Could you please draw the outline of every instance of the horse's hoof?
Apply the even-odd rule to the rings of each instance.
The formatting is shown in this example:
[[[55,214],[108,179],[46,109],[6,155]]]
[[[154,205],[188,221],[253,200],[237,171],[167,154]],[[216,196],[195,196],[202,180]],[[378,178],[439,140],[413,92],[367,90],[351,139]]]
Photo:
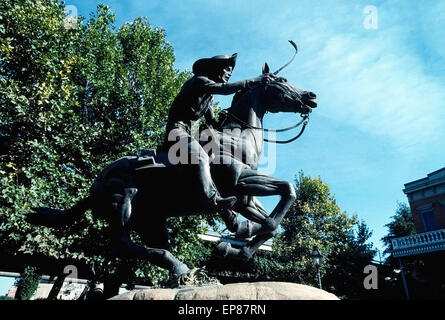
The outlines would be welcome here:
[[[232,260],[245,262],[249,260],[252,256],[252,254],[248,248],[244,247],[240,248],[241,249],[235,248],[233,248],[230,243],[224,242],[220,242],[215,249],[215,254],[221,258],[226,259],[232,259]]]
[[[226,258],[229,254],[232,248],[230,243],[224,242],[220,242],[216,247],[214,250],[215,254],[219,257]]]
[[[232,196],[225,198],[221,198],[223,197],[216,196],[214,200],[215,205],[217,208],[226,209],[231,209],[235,204],[237,200],[238,199],[234,196]]]
[[[252,256],[252,252],[245,246],[242,247],[238,249],[232,248],[229,252],[227,259],[231,259],[235,261],[239,261],[243,263],[249,261]]]
[[[178,277],[191,271],[190,270],[185,264],[181,263],[176,263],[173,268],[172,273],[172,274],[174,277]]]
[[[238,238],[247,239],[245,238],[250,238],[252,235],[253,223],[248,220],[239,223],[237,232],[236,233],[236,237]]]

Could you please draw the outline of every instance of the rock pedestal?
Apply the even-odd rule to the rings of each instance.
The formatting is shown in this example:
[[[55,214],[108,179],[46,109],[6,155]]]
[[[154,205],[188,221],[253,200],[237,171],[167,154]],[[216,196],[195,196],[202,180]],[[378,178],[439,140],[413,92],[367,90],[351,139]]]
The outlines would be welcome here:
[[[111,300],[339,300],[336,296],[323,290],[304,285],[286,282],[253,282],[251,283],[238,283],[223,285],[216,285],[197,287],[188,287],[173,289],[154,289],[134,290],[121,294],[110,299]]]

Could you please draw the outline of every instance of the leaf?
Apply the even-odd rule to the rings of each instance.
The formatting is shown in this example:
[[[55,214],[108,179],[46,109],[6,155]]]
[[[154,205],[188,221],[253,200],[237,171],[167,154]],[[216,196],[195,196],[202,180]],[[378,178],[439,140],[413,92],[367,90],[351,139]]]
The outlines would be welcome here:
[[[174,70],[174,50],[165,41],[165,31],[151,27],[147,18],[139,18],[118,28],[114,26],[115,16],[108,6],[99,5],[94,15],[75,29],[64,29],[65,16],[63,8],[57,0],[48,0],[38,7],[35,1],[18,0],[14,1],[4,0],[1,5],[0,30],[0,52],[2,59],[0,70],[0,123],[2,136],[14,137],[7,148],[6,161],[0,161],[1,201],[7,202],[7,211],[0,210],[0,225],[7,235],[0,234],[1,246],[11,255],[25,248],[26,252],[57,258],[73,257],[90,261],[103,256],[109,243],[104,234],[110,224],[91,216],[81,218],[85,226],[78,231],[51,229],[33,226],[32,234],[27,232],[22,214],[27,208],[40,207],[66,208],[71,206],[82,196],[86,195],[97,174],[108,162],[135,151],[134,146],[154,146],[162,136],[169,105],[190,73]],[[190,218],[172,226],[174,234],[184,230],[184,236],[172,242],[172,250],[182,256],[189,263],[199,263],[207,249],[196,238],[201,219]],[[169,275],[151,266],[140,267],[153,282]],[[7,38],[3,36],[4,29],[3,18],[8,21]],[[61,169],[63,165],[73,168],[73,172]]]

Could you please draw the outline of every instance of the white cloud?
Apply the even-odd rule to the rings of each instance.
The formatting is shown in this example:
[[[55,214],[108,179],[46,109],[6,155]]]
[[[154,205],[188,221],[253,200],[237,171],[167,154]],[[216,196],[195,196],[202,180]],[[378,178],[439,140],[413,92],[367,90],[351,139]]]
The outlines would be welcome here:
[[[421,144],[425,141],[435,142],[438,137],[444,138],[443,120],[445,115],[445,92],[442,84],[424,72],[422,62],[415,56],[399,50],[396,43],[380,37],[364,40],[358,37],[350,35],[339,35],[331,38],[324,47],[311,61],[307,61],[304,70],[317,70],[311,73],[311,82],[316,83],[319,90],[319,96],[320,112],[327,116],[357,127],[366,132],[385,136],[391,140],[397,148],[403,149],[414,144]]]
[[[427,1],[412,5],[401,1],[391,2],[377,2],[379,25],[377,30],[364,30],[363,25],[365,4],[345,2],[323,2],[314,4],[310,1],[279,1],[274,3],[267,1],[224,1],[192,1],[187,3],[169,0],[162,3],[147,3],[140,1],[131,1],[131,10],[136,13],[149,16],[155,24],[165,27],[177,54],[179,68],[189,68],[196,58],[218,54],[239,52],[239,61],[233,80],[254,76],[258,74],[263,61],[268,60],[270,67],[274,70],[286,61],[292,50],[285,40],[294,39],[300,47],[298,59],[282,74],[298,86],[315,91],[319,97],[320,108],[317,112],[357,128],[367,133],[387,138],[400,150],[408,150],[409,146],[420,146],[426,139],[432,144],[445,138],[442,121],[444,114],[444,81],[440,79],[440,55],[445,51],[443,28],[444,3],[426,6]],[[303,81],[296,81],[295,76]]]

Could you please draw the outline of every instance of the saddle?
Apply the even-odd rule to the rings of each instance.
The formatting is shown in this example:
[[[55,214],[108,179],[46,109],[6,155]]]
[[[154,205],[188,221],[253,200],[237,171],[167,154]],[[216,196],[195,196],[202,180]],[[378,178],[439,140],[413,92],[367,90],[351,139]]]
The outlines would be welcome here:
[[[167,151],[158,150],[155,148],[150,149],[146,150],[141,150],[136,160],[135,171],[157,167],[158,168],[164,167],[171,166],[171,165],[168,159],[168,155]]]
[[[226,159],[221,161],[226,161],[224,164],[230,164],[238,166],[244,166],[242,159],[247,159],[245,145],[245,138],[229,135],[214,129],[213,134],[212,141],[214,141],[213,147],[218,148],[217,153],[214,153],[215,149],[204,150],[211,159],[212,156],[223,157]],[[153,148],[140,151],[135,160],[135,165],[134,169],[137,171],[156,167],[157,168],[165,168],[173,165],[169,160],[168,151],[169,144],[164,143],[157,148]],[[233,153],[236,145],[243,145],[242,151]],[[207,142],[199,141],[203,147]],[[227,159],[231,160],[227,163]]]

